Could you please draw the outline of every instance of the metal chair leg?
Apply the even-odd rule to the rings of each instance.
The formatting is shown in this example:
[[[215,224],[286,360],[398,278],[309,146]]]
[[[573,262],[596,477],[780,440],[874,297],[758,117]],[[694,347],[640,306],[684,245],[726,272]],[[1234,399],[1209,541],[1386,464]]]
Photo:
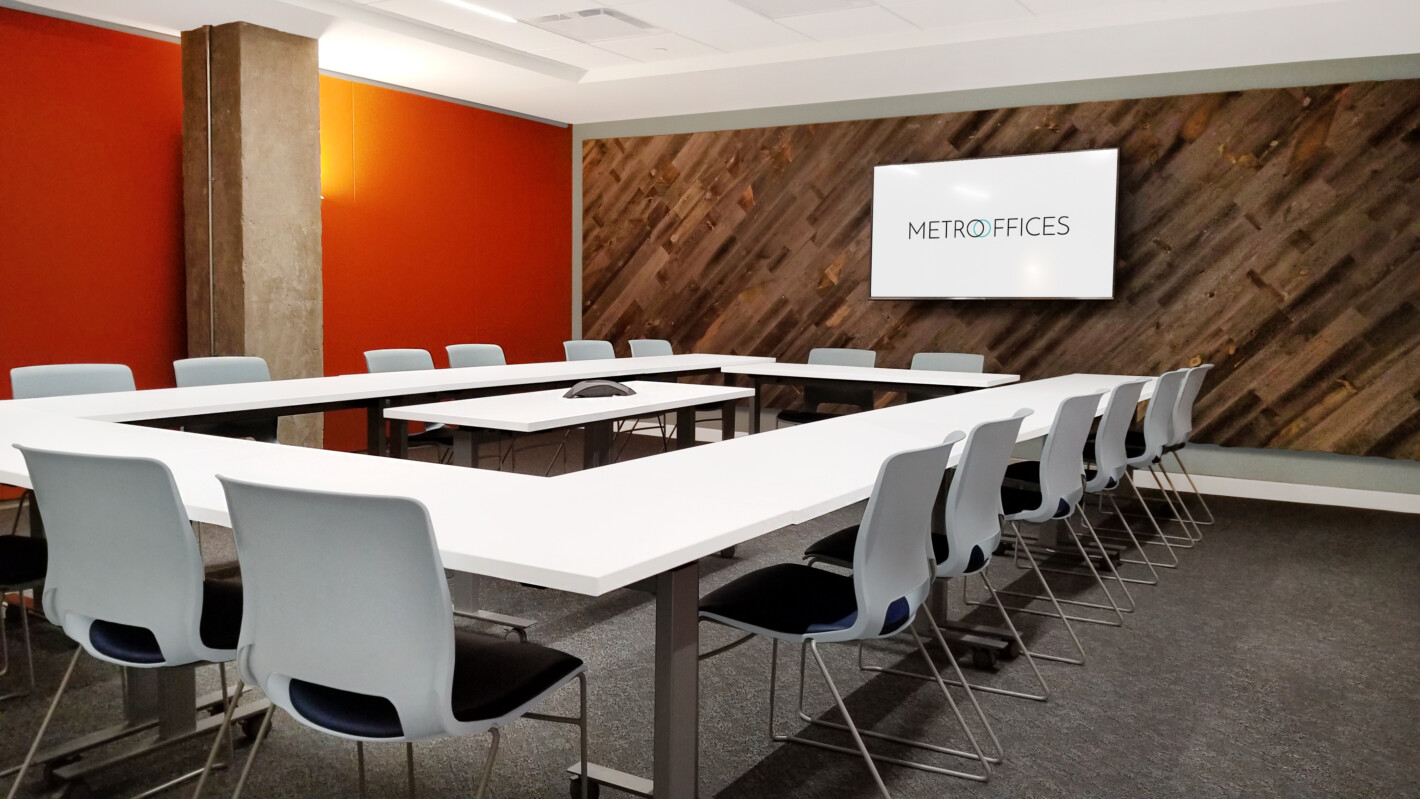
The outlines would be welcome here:
[[[1163,475],[1165,480],[1168,484],[1169,488],[1177,500],[1180,508],[1188,519],[1194,530],[1194,539],[1195,543],[1202,541],[1203,535],[1200,527],[1198,523],[1194,518],[1191,511],[1187,506],[1180,491],[1176,487],[1169,472],[1161,466],[1159,470]]]
[[[276,707],[273,703],[268,709],[253,744],[234,791],[232,799],[239,799],[256,759],[257,754],[269,731]],[[362,798],[364,796],[365,790],[363,755],[364,750],[360,749],[360,785]]]
[[[406,742],[407,779],[408,793],[409,799],[415,799],[416,795],[415,782],[414,755],[412,742]]]
[[[21,618],[22,632],[27,668],[27,688],[0,696],[0,702],[30,695],[36,689],[36,678],[33,660],[33,646],[31,638],[29,619],[29,613],[24,603],[25,589],[17,591]],[[4,647],[5,651],[5,669],[0,671],[0,676],[8,673],[9,665],[8,641],[5,637],[4,610],[0,607],[0,639],[5,639]]]
[[[890,795],[875,764],[874,759],[867,748],[843,701],[840,693],[825,665],[814,641],[810,640],[807,645],[812,649],[815,661],[821,673],[828,685],[838,709],[845,720],[847,727],[877,786],[886,799],[890,799]]]
[[[72,657],[47,711],[7,795],[7,799],[14,799],[38,751],[44,735],[50,723],[61,698],[67,688],[80,655],[84,651],[82,647],[77,647]]]
[[[233,697],[229,702],[224,695],[224,721],[217,734],[209,751],[209,755],[192,794],[192,799],[199,799],[209,775],[213,769],[217,753],[225,736],[229,735],[232,718],[244,688],[244,681],[239,676]],[[229,760],[234,763],[234,748],[229,748]],[[222,680],[225,694],[225,671],[224,664],[218,664],[223,666]],[[231,746],[231,739],[229,738],[229,747]]]
[[[1059,619],[1063,622],[1080,658],[1070,658],[1058,655],[1035,652],[1034,656],[1042,659],[1082,666],[1086,658],[1085,650],[1074,630],[1070,616],[1064,613],[1059,600],[1055,596],[1039,567],[1030,549],[1026,547],[1018,525],[1014,520],[1011,524],[1016,538],[1016,550],[1024,552],[1032,569],[1045,592],[1045,596],[1055,609],[1055,614],[1027,608],[1012,607],[1001,605],[1002,611],[1014,610]],[[984,603],[973,602],[967,597],[965,581],[963,587],[964,602],[969,605],[979,605]],[[992,588],[993,594],[997,596],[997,601],[999,606],[999,595],[1008,593],[1004,591],[997,591]],[[980,574],[986,581],[986,573],[984,569]]]
[[[1214,525],[1215,518],[1203,495],[1198,489],[1189,471],[1179,455],[1179,451],[1175,450],[1172,454],[1187,480],[1194,494],[1197,498],[1203,510],[1207,512],[1207,521],[1198,521],[1197,524],[1210,525]]]
[[[483,799],[490,780],[499,746],[501,733],[497,727],[490,730],[491,736],[491,743],[489,752],[487,756],[480,780],[476,786],[475,799]],[[583,767],[585,773],[585,751],[583,757]],[[585,796],[586,789],[584,776],[583,792]]]
[[[357,740],[357,765],[359,773],[359,793],[360,799],[367,799],[367,789],[363,746],[363,742]]]

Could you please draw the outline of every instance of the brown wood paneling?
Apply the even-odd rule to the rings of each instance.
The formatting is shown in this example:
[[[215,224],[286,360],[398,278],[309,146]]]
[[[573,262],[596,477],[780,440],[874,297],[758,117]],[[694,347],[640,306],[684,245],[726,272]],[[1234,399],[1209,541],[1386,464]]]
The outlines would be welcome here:
[[[1029,379],[1074,372],[1150,374],[1206,360],[1218,364],[1199,402],[1197,440],[1213,443],[1420,459],[1420,81],[1406,80],[1021,108],[773,128],[585,141],[584,147],[584,336],[623,342],[636,337],[669,338],[679,351],[761,354],[801,361],[813,346],[857,346],[878,349],[880,365],[905,367],[914,352],[926,350],[983,352],[989,370],[1019,373]],[[1114,301],[869,301],[872,166],[879,164],[1102,148],[1121,148],[1121,195]]]

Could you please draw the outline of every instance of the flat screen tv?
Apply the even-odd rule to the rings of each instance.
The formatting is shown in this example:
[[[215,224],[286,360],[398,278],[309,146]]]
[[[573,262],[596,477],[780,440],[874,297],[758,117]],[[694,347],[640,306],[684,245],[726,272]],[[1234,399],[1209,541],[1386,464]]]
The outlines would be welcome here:
[[[1108,299],[1112,298],[1117,206],[1118,149],[1100,150],[876,166],[874,178],[870,296],[874,299]]]

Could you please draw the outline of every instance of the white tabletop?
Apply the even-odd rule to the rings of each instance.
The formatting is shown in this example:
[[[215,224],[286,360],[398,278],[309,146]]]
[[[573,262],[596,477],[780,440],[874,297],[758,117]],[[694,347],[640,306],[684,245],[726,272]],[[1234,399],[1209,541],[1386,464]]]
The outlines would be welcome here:
[[[766,357],[699,354],[561,362],[553,362],[322,377],[264,382],[81,395],[0,402],[0,407],[14,407],[73,417],[118,422],[170,419],[205,414],[298,407],[464,390],[488,389],[644,374],[670,374],[690,371],[717,370],[723,367],[774,361]]]
[[[1131,378],[1102,375],[1072,375],[886,408],[549,478],[246,441],[69,418],[27,409],[20,403],[0,403],[0,483],[30,486],[24,463],[12,442],[75,451],[154,457],[170,465],[191,518],[216,524],[230,524],[217,474],[289,487],[406,496],[428,507],[445,568],[597,596],[867,497],[883,459],[896,451],[938,442],[948,433],[1028,407],[1036,411],[1024,424],[1021,439],[1043,435],[1063,398],[1111,387]]]
[[[631,381],[624,384],[637,393],[625,396],[565,398],[566,389],[500,395],[462,400],[394,407],[384,410],[385,418],[528,433],[657,413],[683,408],[738,400],[754,396],[751,389],[665,382]]]
[[[1019,382],[1019,376],[1006,374],[866,367],[795,363],[763,362],[752,364],[739,364],[722,367],[724,373],[755,376],[847,381],[863,383],[884,383],[973,388],[988,388]]]

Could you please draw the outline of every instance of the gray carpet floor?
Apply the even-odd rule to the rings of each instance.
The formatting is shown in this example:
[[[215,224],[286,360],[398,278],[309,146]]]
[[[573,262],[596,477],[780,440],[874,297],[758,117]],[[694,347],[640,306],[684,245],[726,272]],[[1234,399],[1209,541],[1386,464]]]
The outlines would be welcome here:
[[[882,774],[896,797],[1420,796],[1420,527],[1413,516],[1277,503],[1214,498],[1217,521],[1198,548],[1180,553],[1181,569],[1163,570],[1159,586],[1131,586],[1139,607],[1120,628],[1083,624],[1076,628],[1089,654],[1086,666],[1041,663],[1053,695],[1047,704],[979,694],[1007,756],[986,785],[887,765]],[[650,776],[654,603],[647,595],[624,589],[595,599],[497,582],[484,590],[486,607],[538,619],[532,638],[583,657],[590,667],[593,762]],[[701,673],[701,783],[704,793],[725,797],[869,797],[878,795],[860,759],[767,739],[769,643],[760,639],[703,663]],[[824,654],[860,725],[961,748],[967,743],[934,683],[858,671],[854,649],[831,645]],[[356,795],[355,747],[278,716],[247,791],[252,797],[343,797]],[[576,759],[575,729],[521,720],[507,729],[491,786],[496,797],[567,796],[564,768]],[[73,647],[60,632],[41,621],[33,629],[40,689],[29,697],[0,705],[0,765],[19,763]],[[703,593],[761,566],[793,560],[816,538],[857,520],[860,505],[741,545],[735,559],[709,558],[701,564]],[[118,669],[83,656],[47,740],[64,740],[122,718]],[[421,796],[466,796],[488,746],[487,737],[416,744],[417,784]],[[126,796],[201,765],[207,742],[174,747],[95,776],[91,785],[100,796]],[[396,796],[405,793],[403,746],[374,744],[366,748],[372,796]],[[1032,649],[1068,654],[1069,641],[1058,621],[1018,615]],[[802,729],[792,713],[798,654],[781,650],[778,730],[787,733]],[[871,662],[924,670],[908,638],[872,643],[865,657]],[[1006,687],[1031,688],[1027,663],[1016,659],[989,673],[967,670],[970,678]],[[1033,590],[1034,580],[1001,556],[990,567],[996,584]],[[813,715],[832,720],[831,698],[810,667],[806,704]],[[1066,576],[1051,576],[1062,596],[1101,601],[1098,585]],[[229,537],[208,529],[203,543],[214,570],[231,561]],[[964,606],[959,584],[950,590],[951,614],[998,624],[994,611]],[[568,688],[548,706],[551,712],[575,713],[575,688]],[[702,650],[732,640],[728,630],[704,626]],[[219,772],[206,795],[229,795],[235,776]],[[522,455],[519,470],[538,470],[552,451]],[[975,764],[933,753],[927,762],[956,769]],[[629,448],[637,457],[653,453],[657,442],[639,439]],[[199,670],[200,688],[217,687],[215,666]],[[30,779],[20,795],[51,796],[38,779]],[[839,733],[813,729],[809,736],[851,746]],[[20,638],[13,614],[7,635],[13,656]],[[0,692],[17,684],[14,671],[0,681]],[[887,744],[881,751],[900,756],[913,753]],[[971,581],[972,599],[983,598],[981,583]],[[385,587],[371,586],[372,602]]]

